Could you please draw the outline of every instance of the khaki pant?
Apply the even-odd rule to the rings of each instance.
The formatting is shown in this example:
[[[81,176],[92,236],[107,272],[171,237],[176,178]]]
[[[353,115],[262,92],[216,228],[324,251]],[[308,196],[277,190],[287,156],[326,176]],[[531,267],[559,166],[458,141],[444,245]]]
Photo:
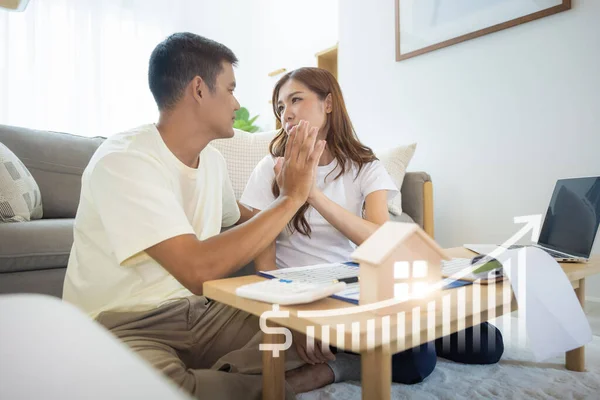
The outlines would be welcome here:
[[[260,399],[262,394],[262,352],[258,349],[262,339],[262,333],[259,328],[259,318],[247,313],[207,299],[201,296],[195,296],[176,301],[150,311],[138,312],[104,312],[97,317],[97,321],[103,325],[139,355],[185,390],[200,399]],[[295,346],[291,346],[286,352],[286,370],[294,369],[304,364],[294,350]],[[294,399],[295,395],[289,386],[286,386],[286,398]]]

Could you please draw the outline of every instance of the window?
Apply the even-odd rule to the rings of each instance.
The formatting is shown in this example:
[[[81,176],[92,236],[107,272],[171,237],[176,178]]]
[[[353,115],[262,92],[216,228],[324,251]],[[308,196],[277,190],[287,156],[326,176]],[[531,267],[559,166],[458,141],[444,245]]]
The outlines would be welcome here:
[[[0,123],[37,129],[61,131],[86,136],[105,136],[156,120],[158,112],[147,83],[148,59],[154,47],[173,31],[173,14],[179,11],[167,1],[149,0],[108,1],[88,0],[38,0],[30,2],[24,13],[0,12]]]
[[[426,261],[418,260],[411,263],[406,261],[394,262],[394,298],[402,300],[407,300],[410,296],[417,297],[422,297],[427,293],[429,286],[427,278],[428,276],[428,266]]]

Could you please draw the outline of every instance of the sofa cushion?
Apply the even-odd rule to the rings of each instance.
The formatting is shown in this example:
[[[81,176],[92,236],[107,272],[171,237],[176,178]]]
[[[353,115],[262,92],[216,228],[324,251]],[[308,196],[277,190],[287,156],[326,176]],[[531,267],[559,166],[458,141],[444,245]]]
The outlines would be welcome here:
[[[40,190],[35,180],[27,168],[11,150],[2,143],[0,143],[0,221],[5,222],[21,222],[28,221],[32,219],[40,219],[42,216],[42,200]]]
[[[431,177],[426,172],[408,172],[405,176],[401,189],[402,195],[402,205],[403,213],[407,214],[419,225],[423,228],[424,226],[424,207],[425,203],[424,192],[424,184],[431,181]]]
[[[416,223],[411,216],[404,212],[400,215],[395,215],[390,213],[390,221],[396,222],[411,223]]]
[[[66,268],[54,268],[50,269],[31,271],[23,271],[7,273],[0,273],[0,294],[21,293],[36,293],[45,294],[61,298],[62,294]]]
[[[376,152],[376,155],[382,163],[398,189],[401,190],[408,165],[414,155],[416,148],[416,143],[404,146],[399,146],[386,150]],[[388,209],[390,213],[400,216],[402,213],[402,193],[400,193],[388,202]]]
[[[73,227],[74,219],[42,219],[26,222],[0,224],[0,243],[2,243],[2,250],[0,254],[0,273],[43,269],[61,267],[66,266],[73,241]]]
[[[239,130],[234,129],[235,133],[234,138],[213,140],[210,144],[219,150],[224,157],[226,162],[229,175],[234,191],[237,200],[239,200],[245,188],[247,182],[253,170],[260,160],[269,154],[269,144],[278,131],[273,131],[254,134]]]
[[[105,138],[91,138],[67,134],[0,125],[0,141],[13,151],[28,168],[38,184],[44,201],[44,218],[74,218],[79,201],[81,185],[81,176],[93,154]]]

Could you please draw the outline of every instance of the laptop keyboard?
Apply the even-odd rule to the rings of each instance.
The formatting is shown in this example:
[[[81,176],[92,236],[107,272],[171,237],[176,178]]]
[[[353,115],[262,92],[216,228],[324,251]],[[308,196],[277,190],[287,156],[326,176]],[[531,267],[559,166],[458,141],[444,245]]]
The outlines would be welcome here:
[[[555,258],[567,259],[568,258],[574,258],[567,255],[556,252],[552,250],[546,249],[541,249],[547,252],[550,255]]]
[[[534,246],[546,252],[551,256],[555,258],[559,258],[563,259],[574,258],[567,255],[548,249],[542,248],[543,247]],[[513,245],[508,248],[510,249],[519,249],[528,246],[522,245]]]

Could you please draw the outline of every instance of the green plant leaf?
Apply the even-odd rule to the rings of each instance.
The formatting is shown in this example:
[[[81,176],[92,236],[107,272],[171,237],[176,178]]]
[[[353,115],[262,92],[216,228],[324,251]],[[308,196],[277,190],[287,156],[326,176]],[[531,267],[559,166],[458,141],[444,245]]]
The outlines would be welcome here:
[[[248,121],[251,126],[255,121],[256,121],[259,116],[260,115],[257,115]]]
[[[256,120],[258,119],[259,115],[254,116],[250,120],[250,114],[247,108],[241,107],[235,114],[235,120],[233,126],[236,129],[242,130],[247,132],[254,133],[261,129],[257,126],[253,125]]]
[[[242,129],[242,131],[245,126],[246,128],[247,123],[246,121],[238,120],[236,120],[233,125],[233,127],[237,129]]]
[[[236,116],[236,120],[239,120],[248,121],[248,120],[250,116],[249,112],[245,107],[241,107],[235,114]]]

